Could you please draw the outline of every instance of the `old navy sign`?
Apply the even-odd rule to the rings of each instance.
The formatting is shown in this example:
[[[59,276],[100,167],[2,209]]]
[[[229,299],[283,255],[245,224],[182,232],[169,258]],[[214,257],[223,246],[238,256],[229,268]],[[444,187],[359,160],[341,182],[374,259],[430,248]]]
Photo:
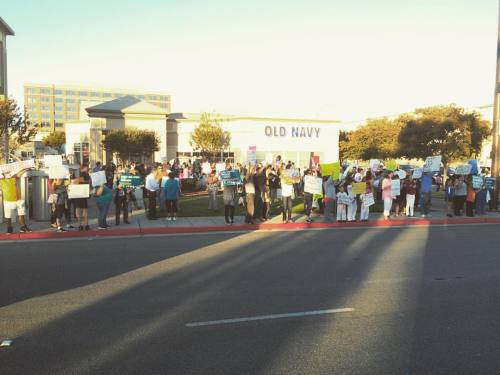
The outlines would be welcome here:
[[[319,138],[320,128],[314,127],[295,126],[288,129],[282,126],[265,126],[265,132],[266,136],[271,137],[286,137],[288,136],[294,138]]]

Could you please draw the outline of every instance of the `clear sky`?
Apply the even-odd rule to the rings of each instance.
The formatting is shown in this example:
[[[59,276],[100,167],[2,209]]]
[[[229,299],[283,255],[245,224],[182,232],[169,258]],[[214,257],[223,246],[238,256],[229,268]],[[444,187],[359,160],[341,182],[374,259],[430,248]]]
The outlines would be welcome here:
[[[22,88],[25,83],[74,84],[105,87],[156,90],[172,94],[174,112],[214,111],[233,114],[350,120],[409,111],[420,106],[454,103],[466,106],[482,105],[493,102],[498,11],[498,0],[255,0],[249,1],[227,0],[20,0],[14,1],[0,0],[0,15],[17,33],[8,40],[9,86],[11,95],[22,101]]]

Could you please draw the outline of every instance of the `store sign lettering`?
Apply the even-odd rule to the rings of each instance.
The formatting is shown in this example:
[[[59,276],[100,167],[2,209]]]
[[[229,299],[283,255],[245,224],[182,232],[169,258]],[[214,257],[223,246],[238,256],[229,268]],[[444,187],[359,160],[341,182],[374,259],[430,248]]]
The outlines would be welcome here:
[[[265,126],[265,132],[266,136],[271,137],[283,137],[290,136],[293,138],[319,138],[320,128],[316,127],[291,127],[290,133],[287,132],[287,128],[280,126]]]

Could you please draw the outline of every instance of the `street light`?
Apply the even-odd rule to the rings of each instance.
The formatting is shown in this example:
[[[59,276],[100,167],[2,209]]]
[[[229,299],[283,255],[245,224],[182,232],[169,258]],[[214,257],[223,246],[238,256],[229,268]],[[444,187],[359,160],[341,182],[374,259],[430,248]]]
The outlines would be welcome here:
[[[497,209],[498,205],[500,185],[500,149],[499,145],[500,129],[500,113],[499,115],[500,107],[500,4],[499,7],[499,23],[497,27],[497,48],[496,69],[495,90],[494,99],[493,122],[492,145],[492,175],[496,180],[493,198],[494,208]]]

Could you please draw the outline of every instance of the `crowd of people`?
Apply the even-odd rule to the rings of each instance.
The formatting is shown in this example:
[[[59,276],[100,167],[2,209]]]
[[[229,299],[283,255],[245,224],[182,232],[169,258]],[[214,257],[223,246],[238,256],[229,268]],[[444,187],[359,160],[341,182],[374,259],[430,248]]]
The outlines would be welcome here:
[[[116,165],[112,163],[102,166],[99,162],[90,170],[87,164],[81,165],[78,173],[73,173],[66,179],[49,180],[49,204],[51,208],[51,226],[60,233],[72,228],[82,231],[90,230],[88,209],[91,196],[96,200],[98,229],[110,228],[107,219],[111,205],[115,204],[115,225],[129,224],[129,210],[145,208],[148,220],[158,220],[157,208],[165,212],[168,221],[176,221],[183,181],[193,179],[208,192],[208,210],[218,210],[222,190],[225,224],[233,225],[236,206],[243,206],[245,213],[245,223],[254,224],[271,219],[271,207],[278,208],[281,212],[283,224],[292,222],[292,209],[298,198],[302,198],[307,224],[313,221],[313,208],[325,222],[332,222],[335,218],[339,222],[368,221],[371,206],[377,201],[383,201],[383,215],[385,220],[402,215],[414,218],[417,208],[423,218],[429,216],[432,198],[433,183],[440,189],[442,178],[434,173],[424,173],[418,178],[413,178],[412,170],[406,172],[385,170],[382,165],[375,170],[346,166],[335,180],[332,175],[322,175],[320,164],[299,169],[292,161],[284,162],[279,155],[272,163],[254,163],[250,165],[232,164],[227,160],[223,166],[198,160],[181,163],[176,159],[170,162],[156,163],[147,166],[142,163],[131,163],[127,165]],[[445,180],[444,193],[447,217],[466,215],[484,214],[492,192],[485,187],[475,188],[471,176],[455,175]],[[22,171],[15,175],[4,175],[0,179],[0,188],[3,192],[4,208],[9,233],[13,232],[11,214],[17,208],[21,232],[31,232],[25,221],[25,204],[20,198],[17,180]],[[88,198],[69,198],[68,187],[75,184],[88,184],[91,193]],[[307,175],[322,181],[321,191],[312,192],[304,188]],[[240,179],[238,183],[226,184],[220,174],[220,170],[239,172]],[[92,186],[91,173],[105,172],[106,182],[98,186]],[[362,183],[362,191],[352,188],[356,184]],[[126,183],[131,176],[135,177],[135,184]],[[395,180],[399,185],[399,189],[394,189]]]

